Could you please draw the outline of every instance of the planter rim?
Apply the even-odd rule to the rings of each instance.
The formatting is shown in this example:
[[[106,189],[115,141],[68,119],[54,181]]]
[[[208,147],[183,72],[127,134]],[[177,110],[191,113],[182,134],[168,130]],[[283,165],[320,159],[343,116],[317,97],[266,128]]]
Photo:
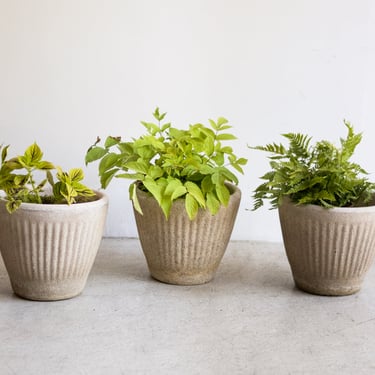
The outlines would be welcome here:
[[[84,207],[86,208],[105,205],[108,204],[108,196],[102,191],[97,190],[93,189],[93,190],[99,198],[95,200],[88,202],[77,203],[69,205],[67,204],[47,204],[31,203],[27,203],[23,202],[19,208],[24,211],[34,211],[47,212],[54,211],[63,212],[75,210],[80,210]],[[0,197],[0,202],[5,204],[6,200],[4,197]]]
[[[368,206],[348,207],[337,207],[325,208],[325,207],[313,204],[302,204],[298,205],[291,201],[291,200],[288,196],[284,196],[282,202],[281,206],[284,205],[292,206],[297,209],[308,209],[315,212],[320,213],[330,213],[328,212],[335,213],[353,213],[351,214],[358,213],[356,214],[367,213],[373,211],[375,212],[375,194],[372,201]]]

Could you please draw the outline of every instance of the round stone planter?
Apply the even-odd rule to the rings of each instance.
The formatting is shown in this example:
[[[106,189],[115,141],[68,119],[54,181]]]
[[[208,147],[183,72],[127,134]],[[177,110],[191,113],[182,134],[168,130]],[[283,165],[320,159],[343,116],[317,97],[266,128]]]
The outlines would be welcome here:
[[[102,236],[107,213],[108,199],[103,193],[97,192],[99,200],[71,205],[59,205],[22,203],[19,209],[11,215],[6,210],[4,201],[0,200],[0,249],[10,280],[14,293],[21,297],[33,300],[50,301],[71,298],[81,293],[84,288],[98,250]]]
[[[279,214],[285,249],[296,286],[305,291],[313,294],[339,296],[353,294],[360,290],[364,277],[373,262],[375,254],[375,206],[340,208],[332,208],[328,209],[315,205],[295,205],[289,199],[285,199],[279,209]]]
[[[217,214],[213,215],[207,210],[200,209],[195,219],[191,221],[185,211],[185,199],[178,199],[173,204],[169,219],[166,219],[156,200],[148,194],[138,189],[137,194],[143,212],[143,216],[134,210],[138,232],[142,248],[152,277],[162,282],[178,285],[194,285],[206,283],[212,280],[223,256],[227,247],[235,221],[241,197],[241,192],[235,185],[228,185],[231,192],[230,202],[226,208],[222,206]]]

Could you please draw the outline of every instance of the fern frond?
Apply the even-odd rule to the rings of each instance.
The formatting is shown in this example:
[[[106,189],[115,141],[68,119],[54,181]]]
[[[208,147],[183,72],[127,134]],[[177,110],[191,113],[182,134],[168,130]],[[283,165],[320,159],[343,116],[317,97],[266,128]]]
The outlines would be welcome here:
[[[286,150],[284,146],[281,144],[271,143],[273,144],[267,144],[266,146],[262,146],[248,147],[252,149],[268,152],[271,153],[278,155],[284,155],[286,154]]]
[[[348,130],[348,133],[346,139],[340,139],[341,143],[341,158],[344,162],[349,160],[352,155],[353,155],[358,144],[361,142],[362,138],[362,133],[355,134],[354,132],[353,127],[349,122],[344,120],[344,123]]]
[[[274,143],[254,148],[274,154],[269,157],[271,170],[262,177],[263,183],[256,189],[254,194],[255,202],[254,209],[259,208],[265,199],[270,200],[273,209],[280,205],[283,196],[289,196],[294,203],[301,204],[314,204],[326,207],[338,207],[360,205],[365,204],[371,200],[375,191],[375,184],[367,180],[367,173],[359,164],[348,162],[361,140],[363,135],[355,133],[351,124],[345,120],[344,124],[347,128],[347,138],[341,139],[341,147],[337,147],[332,143],[326,140],[320,141],[310,147],[311,137],[300,133],[290,133],[282,134],[289,142],[289,148]]]
[[[289,140],[289,151],[298,158],[304,158],[308,157],[309,153],[309,147],[311,139],[312,138],[307,135],[306,135],[299,133],[289,133],[285,134],[281,134]]]

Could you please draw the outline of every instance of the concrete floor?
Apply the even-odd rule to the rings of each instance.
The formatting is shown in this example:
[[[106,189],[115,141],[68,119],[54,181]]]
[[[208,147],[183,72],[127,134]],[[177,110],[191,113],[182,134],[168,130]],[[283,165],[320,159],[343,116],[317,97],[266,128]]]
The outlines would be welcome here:
[[[33,302],[20,299],[12,294],[3,263],[0,261],[0,375],[57,375],[178,374],[206,375],[265,374],[320,374],[375,374],[375,269],[370,271],[361,291],[356,295],[345,297],[318,297],[295,290],[282,244],[251,242],[231,242],[215,279],[206,285],[189,287],[167,285],[151,280],[137,239],[104,239],[97,259],[85,290],[82,295],[70,300],[55,302]]]

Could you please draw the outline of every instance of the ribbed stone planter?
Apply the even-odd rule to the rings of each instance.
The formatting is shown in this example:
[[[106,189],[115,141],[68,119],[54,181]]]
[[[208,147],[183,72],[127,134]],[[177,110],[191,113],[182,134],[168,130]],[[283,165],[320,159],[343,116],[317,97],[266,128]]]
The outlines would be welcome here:
[[[99,199],[92,202],[75,204],[70,206],[66,205],[32,204],[22,203],[20,208],[11,215],[6,210],[4,201],[0,200],[0,249],[10,280],[14,293],[26,299],[46,301],[58,300],[70,298],[80,294],[83,290],[97,253],[102,236],[107,212],[108,200],[107,196],[100,192],[97,192]]]
[[[285,248],[296,286],[305,291],[313,294],[339,296],[352,294],[359,291],[366,273],[373,263],[375,252],[375,206],[348,208],[335,208],[327,209],[314,205],[294,205],[289,199],[285,199],[283,203],[279,208],[279,214]]]
[[[235,221],[241,197],[241,192],[236,186],[230,185],[231,195],[230,201],[227,207],[222,206],[217,214],[213,216],[209,211],[200,209],[195,219],[190,221],[185,211],[185,199],[178,199],[173,204],[168,222],[154,198],[148,194],[138,189],[137,195],[142,209],[143,215],[134,210],[141,245],[152,277],[162,282],[179,285],[193,285],[206,283],[212,280],[223,256],[227,247]]]

